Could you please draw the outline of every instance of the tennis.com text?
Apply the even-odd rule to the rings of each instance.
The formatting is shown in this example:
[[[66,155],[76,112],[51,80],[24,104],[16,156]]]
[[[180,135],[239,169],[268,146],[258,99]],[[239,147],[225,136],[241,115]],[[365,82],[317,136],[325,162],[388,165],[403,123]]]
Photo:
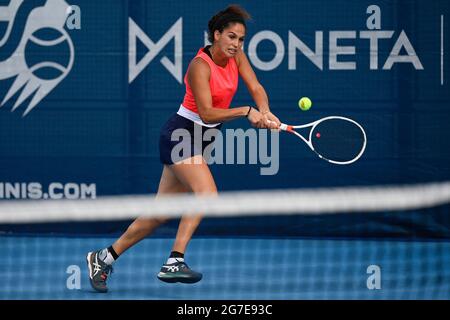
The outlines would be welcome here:
[[[50,199],[54,200],[63,199],[69,199],[73,200],[78,199],[96,199],[96,184],[94,183],[89,184],[81,183],[65,183],[55,182],[49,183],[47,187],[44,187],[41,183],[35,182],[23,183],[25,182],[0,182],[0,199],[30,199],[34,200],[45,199]]]
[[[274,175],[278,173],[279,167],[279,135],[278,131],[262,130],[251,128],[245,131],[242,129],[226,129],[225,134],[218,129],[211,128],[203,134],[200,127],[196,126],[194,130],[194,137],[187,129],[180,129],[174,130],[171,137],[171,141],[179,142],[172,148],[171,157],[172,163],[187,163],[191,161],[195,164],[201,164],[201,159],[197,157],[185,159],[185,155],[191,155],[191,148],[201,148],[202,141],[209,142],[214,141],[203,150],[203,157],[208,164],[242,164],[261,165],[260,172],[261,175]],[[190,142],[194,140],[194,147]]]

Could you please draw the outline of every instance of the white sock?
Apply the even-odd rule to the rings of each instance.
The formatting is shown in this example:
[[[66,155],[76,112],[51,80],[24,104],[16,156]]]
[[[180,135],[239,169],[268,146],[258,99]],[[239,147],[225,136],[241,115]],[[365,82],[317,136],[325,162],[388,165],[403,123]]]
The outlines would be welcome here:
[[[178,262],[184,262],[184,258],[175,258],[171,257],[173,258],[168,258],[167,262],[165,263],[168,264],[172,264]]]
[[[99,258],[104,262],[109,265],[112,265],[115,261],[115,260],[112,255],[108,250],[107,247],[99,252]]]

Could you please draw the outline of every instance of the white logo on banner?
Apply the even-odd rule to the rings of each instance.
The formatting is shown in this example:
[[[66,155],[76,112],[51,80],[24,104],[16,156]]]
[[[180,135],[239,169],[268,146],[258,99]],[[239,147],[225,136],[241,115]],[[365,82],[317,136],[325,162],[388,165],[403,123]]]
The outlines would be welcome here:
[[[71,7],[63,0],[47,0],[44,6],[38,7],[32,10],[27,19],[21,39],[16,49],[9,58],[0,62],[0,80],[16,77],[15,81],[7,93],[0,105],[1,107],[23,88],[22,92],[12,108],[12,112],[16,109],[28,98],[34,94],[24,113],[24,117],[57,86],[70,72],[74,61],[74,47],[71,38],[64,28],[65,23]],[[70,55],[68,63],[64,66],[58,63],[50,61],[43,61],[30,66],[27,62],[27,46],[31,44],[35,46],[49,47],[58,45],[65,42],[70,51]],[[24,0],[11,0],[9,6],[0,7],[0,22],[7,22],[8,24],[5,35],[0,40],[0,47],[6,44],[11,33],[17,13]],[[35,73],[41,68],[51,68],[59,71],[59,75],[51,79],[42,79]],[[53,29],[59,33],[59,37],[51,40],[38,39],[37,32],[43,29]]]
[[[169,42],[173,38],[175,43],[174,56],[174,63],[172,63],[165,55],[160,61],[163,65],[180,84],[182,83],[182,58],[183,54],[182,49],[182,17],[180,17],[156,44],[154,43],[142,29],[129,17],[129,83],[132,83],[137,76],[144,70]],[[141,41],[149,50],[145,56],[137,63],[137,39]]]

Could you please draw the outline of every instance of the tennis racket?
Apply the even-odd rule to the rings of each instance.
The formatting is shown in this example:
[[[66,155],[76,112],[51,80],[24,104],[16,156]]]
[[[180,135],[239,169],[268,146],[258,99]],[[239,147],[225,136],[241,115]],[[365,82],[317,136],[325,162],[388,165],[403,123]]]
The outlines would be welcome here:
[[[280,129],[295,135],[305,142],[320,158],[331,163],[341,165],[347,165],[355,162],[361,157],[365,150],[367,142],[366,134],[362,126],[354,120],[339,116],[329,116],[308,124],[294,126],[285,124],[281,124]],[[307,132],[299,133],[300,129]]]

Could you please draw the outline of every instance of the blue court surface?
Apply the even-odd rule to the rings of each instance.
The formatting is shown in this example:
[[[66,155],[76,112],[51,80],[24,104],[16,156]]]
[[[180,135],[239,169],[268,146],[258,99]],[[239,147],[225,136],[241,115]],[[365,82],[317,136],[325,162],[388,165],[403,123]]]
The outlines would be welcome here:
[[[19,237],[13,236],[3,236],[0,242],[0,300],[45,300],[49,299],[78,300],[223,300],[261,299],[266,300],[332,299],[450,299],[450,242],[428,241],[350,240],[226,238],[193,238],[185,258],[190,267],[203,273],[203,280],[193,285],[179,284],[165,284],[155,277],[171,249],[173,239],[147,238],[121,256],[114,266],[114,272],[108,280],[109,292],[105,294],[95,293],[89,285],[85,256],[88,251],[110,245],[115,239],[109,238]]]

